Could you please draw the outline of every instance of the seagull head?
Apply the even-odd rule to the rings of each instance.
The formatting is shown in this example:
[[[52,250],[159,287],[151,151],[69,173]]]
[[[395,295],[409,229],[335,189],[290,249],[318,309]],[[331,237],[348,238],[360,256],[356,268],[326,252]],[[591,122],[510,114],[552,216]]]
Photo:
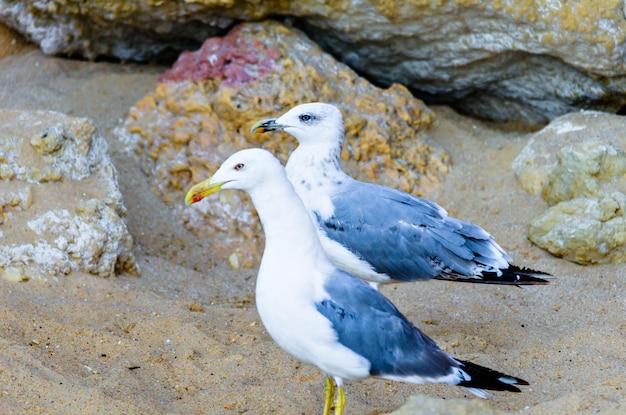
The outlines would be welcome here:
[[[341,147],[344,135],[344,128],[342,115],[339,109],[333,105],[324,103],[309,103],[296,106],[278,118],[267,119],[256,122],[251,128],[251,132],[284,131],[296,138],[301,145],[316,144],[323,144]]]
[[[193,186],[186,195],[185,202],[188,205],[199,202],[209,195],[216,193],[224,189],[236,189],[245,191],[249,193],[261,189],[270,177],[282,174],[284,175],[284,171],[279,161],[269,152],[262,149],[255,148],[238,151],[225,160],[212,177]]]

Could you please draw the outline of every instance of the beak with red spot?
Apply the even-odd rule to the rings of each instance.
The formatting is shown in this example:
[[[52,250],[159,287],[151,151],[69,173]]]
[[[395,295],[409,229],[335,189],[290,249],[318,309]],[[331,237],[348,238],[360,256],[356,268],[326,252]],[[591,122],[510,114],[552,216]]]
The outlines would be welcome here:
[[[185,204],[188,205],[196,203],[202,200],[208,196],[212,194],[216,193],[222,190],[222,186],[230,181],[211,183],[212,177],[195,185],[187,192],[185,199]]]

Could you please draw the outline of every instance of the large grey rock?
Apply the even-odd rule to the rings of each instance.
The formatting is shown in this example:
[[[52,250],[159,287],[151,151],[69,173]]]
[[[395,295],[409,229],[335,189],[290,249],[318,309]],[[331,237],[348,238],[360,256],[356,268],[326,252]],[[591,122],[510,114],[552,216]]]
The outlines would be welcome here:
[[[89,119],[70,117],[59,113],[47,111],[28,112],[4,110],[0,112],[0,200],[0,276],[9,280],[18,281],[41,277],[62,275],[76,270],[107,277],[122,271],[137,272],[132,247],[132,240],[123,219],[126,211],[117,185],[116,172],[107,155],[105,141],[95,134],[95,128]]]
[[[172,53],[198,44],[207,37],[216,35],[234,22],[233,18],[221,17],[213,10],[206,11],[206,5],[174,1],[147,2],[139,0],[96,1],[55,1],[42,2],[35,0],[17,1],[0,0],[0,22],[18,30],[35,43],[39,44],[43,51],[48,54],[77,55],[92,59],[100,56],[115,57],[123,60],[144,61]]]
[[[434,102],[449,104],[464,112],[495,120],[521,120],[540,123],[579,108],[616,112],[626,104],[626,31],[625,6],[622,0],[584,0],[564,2],[549,0],[518,1],[508,0],[426,2],[346,1],[320,3],[312,0],[297,2],[259,2],[210,0],[194,1],[53,0],[45,2],[35,0],[14,1],[0,0],[0,21],[19,30],[40,45],[46,53],[84,56],[90,58],[112,56],[125,60],[147,60],[169,51],[192,47],[207,37],[218,34],[238,20],[258,20],[272,15],[295,16],[305,23],[309,34],[325,48],[341,60],[383,86],[400,83]]]
[[[568,114],[553,121],[545,128],[532,136],[529,142],[513,163],[513,168],[523,188],[534,194],[540,194],[551,207],[543,214],[533,220],[529,229],[529,240],[556,255],[581,264],[620,262],[626,260],[626,157],[623,151],[626,146],[626,119],[619,116],[589,112]]]
[[[317,29],[311,31],[312,37],[328,50],[359,71],[385,85],[398,81],[432,102],[449,104],[463,112],[494,120],[522,120],[539,124],[578,108],[594,109],[614,112],[626,104],[626,24],[623,0],[582,0],[573,2],[498,0],[471,2],[458,0],[437,3],[436,7],[429,2],[370,2],[349,8],[341,18],[311,18],[308,23]]]

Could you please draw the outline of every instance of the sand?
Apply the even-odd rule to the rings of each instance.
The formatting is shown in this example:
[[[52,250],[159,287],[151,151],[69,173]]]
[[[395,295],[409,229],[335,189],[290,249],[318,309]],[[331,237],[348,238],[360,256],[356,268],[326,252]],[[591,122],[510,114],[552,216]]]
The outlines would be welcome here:
[[[0,107],[14,109],[48,109],[91,118],[108,142],[128,212],[127,223],[134,240],[141,276],[122,275],[107,279],[81,274],[16,283],[0,280],[0,412],[4,414],[235,414],[321,414],[323,381],[319,369],[299,363],[277,348],[265,331],[254,306],[255,269],[232,270],[205,252],[207,245],[220,242],[208,235],[201,241],[184,229],[177,213],[184,203],[166,205],[151,191],[151,182],[112,133],[135,101],[153,89],[165,67],[74,61],[45,56],[32,47],[21,46],[0,60]],[[543,270],[558,276],[551,286],[526,288],[483,286],[439,281],[387,286],[382,291],[414,322],[451,354],[531,381],[521,394],[496,393],[489,403],[504,411],[527,413],[619,413],[626,405],[624,393],[626,284],[623,265],[581,266],[553,257],[530,243],[526,237],[529,221],[547,208],[544,201],[521,190],[510,166],[527,141],[532,129],[521,125],[499,126],[464,117],[445,107],[435,107],[439,122],[426,137],[450,152],[454,165],[441,187],[425,196],[447,208],[451,215],[483,225],[519,264]],[[371,379],[347,384],[347,414],[383,414],[399,408],[413,393],[446,399],[472,397],[464,389],[441,385],[411,385]]]

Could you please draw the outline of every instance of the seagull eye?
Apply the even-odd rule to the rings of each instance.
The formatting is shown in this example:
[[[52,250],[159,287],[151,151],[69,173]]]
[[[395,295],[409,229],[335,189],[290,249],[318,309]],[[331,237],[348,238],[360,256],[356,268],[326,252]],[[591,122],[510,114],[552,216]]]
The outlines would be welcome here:
[[[245,166],[243,163],[239,163],[234,166],[234,170],[238,171],[242,170]]]
[[[314,118],[311,115],[307,114],[303,114],[299,116],[300,121],[307,123],[308,122],[312,120]]]

